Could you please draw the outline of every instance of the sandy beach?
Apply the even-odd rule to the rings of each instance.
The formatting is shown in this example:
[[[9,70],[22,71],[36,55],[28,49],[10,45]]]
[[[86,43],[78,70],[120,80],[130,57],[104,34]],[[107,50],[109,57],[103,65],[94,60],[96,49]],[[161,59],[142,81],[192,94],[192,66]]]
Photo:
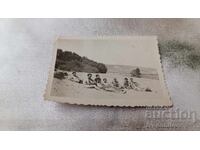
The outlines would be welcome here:
[[[144,99],[144,96],[148,98],[148,99],[161,97],[161,89],[159,84],[159,80],[151,79],[137,78],[133,78],[135,82],[137,82],[141,88],[149,88],[153,91],[152,92],[138,91],[131,89],[126,90],[126,93],[124,94],[121,92],[109,92],[104,90],[100,90],[88,88],[88,86],[84,84],[80,84],[75,82],[73,82],[68,79],[67,78],[62,80],[55,78],[53,80],[51,92],[51,96],[63,97],[76,98],[80,98],[84,99],[85,98],[106,99],[128,99],[126,100],[135,99],[140,99],[140,98]],[[115,78],[119,81],[120,85],[123,85],[123,81],[124,77],[130,77],[125,74],[115,73],[107,73],[105,74],[99,74],[102,79],[107,78],[110,84],[114,77]],[[77,75],[84,81],[88,80],[87,79],[87,73],[78,72]],[[97,74],[93,73],[92,73],[93,77]]]

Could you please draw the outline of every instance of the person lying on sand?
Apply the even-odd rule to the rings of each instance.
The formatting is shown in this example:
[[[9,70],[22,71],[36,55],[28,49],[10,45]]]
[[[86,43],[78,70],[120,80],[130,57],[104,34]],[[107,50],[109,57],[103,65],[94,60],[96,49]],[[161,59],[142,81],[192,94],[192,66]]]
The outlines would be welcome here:
[[[143,89],[139,87],[139,84],[132,79],[134,78],[130,78],[130,88],[135,90],[138,91],[142,91]]]
[[[136,82],[134,82],[133,78],[130,78],[130,88],[135,90],[138,91],[142,91],[151,92],[153,91],[149,88],[142,88],[138,86],[140,85]]]
[[[101,89],[102,89],[109,92],[113,92],[116,90],[111,86],[112,85],[107,82],[107,78],[104,78],[102,82],[101,83]]]
[[[117,79],[115,77],[112,82],[112,89],[113,87],[115,91],[118,92],[123,92],[124,95],[126,92],[122,86],[121,87]]]
[[[77,75],[76,72],[72,72],[72,76],[68,79],[71,81],[76,82],[82,84],[83,83],[83,79],[82,81]]]

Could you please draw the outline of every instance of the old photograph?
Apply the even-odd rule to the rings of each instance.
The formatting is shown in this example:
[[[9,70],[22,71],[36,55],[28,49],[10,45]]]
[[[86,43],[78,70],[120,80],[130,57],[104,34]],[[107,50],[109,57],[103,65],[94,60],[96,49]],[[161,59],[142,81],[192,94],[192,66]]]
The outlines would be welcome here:
[[[54,47],[53,60],[49,76],[45,97],[48,100],[52,100],[57,102],[75,104],[93,105],[116,106],[158,106],[163,107],[172,105],[172,103],[166,87],[161,65],[157,42],[157,38],[154,36],[141,36],[137,37],[109,37],[87,38],[58,38]]]

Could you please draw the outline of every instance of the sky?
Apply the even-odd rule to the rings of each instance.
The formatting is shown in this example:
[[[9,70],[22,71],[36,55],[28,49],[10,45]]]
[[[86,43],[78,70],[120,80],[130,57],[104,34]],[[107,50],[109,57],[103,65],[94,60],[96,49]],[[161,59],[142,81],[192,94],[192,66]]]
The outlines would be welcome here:
[[[64,51],[71,51],[76,53],[81,56],[85,56],[88,58],[98,62],[106,64],[121,65],[125,65],[138,66],[145,67],[156,68],[159,59],[156,54],[158,53],[157,42],[156,37],[152,36],[148,36],[144,37],[137,37],[122,39],[124,38],[114,39],[103,39],[103,38],[96,40],[98,39],[86,39],[82,40],[78,39],[60,39],[57,41],[57,45],[56,47],[63,50]]]

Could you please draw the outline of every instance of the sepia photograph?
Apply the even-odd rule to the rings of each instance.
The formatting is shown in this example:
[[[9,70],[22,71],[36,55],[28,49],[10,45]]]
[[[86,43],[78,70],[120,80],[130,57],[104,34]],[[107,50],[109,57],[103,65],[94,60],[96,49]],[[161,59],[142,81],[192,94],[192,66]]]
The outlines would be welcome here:
[[[55,46],[55,58],[51,72],[48,86],[47,95],[48,99],[54,100],[59,102],[76,104],[95,105],[122,106],[170,106],[171,104],[164,82],[160,62],[159,54],[157,50],[157,44],[156,37],[150,36],[152,37],[137,37],[111,38],[94,38],[80,39],[76,38],[68,39],[57,39]]]

